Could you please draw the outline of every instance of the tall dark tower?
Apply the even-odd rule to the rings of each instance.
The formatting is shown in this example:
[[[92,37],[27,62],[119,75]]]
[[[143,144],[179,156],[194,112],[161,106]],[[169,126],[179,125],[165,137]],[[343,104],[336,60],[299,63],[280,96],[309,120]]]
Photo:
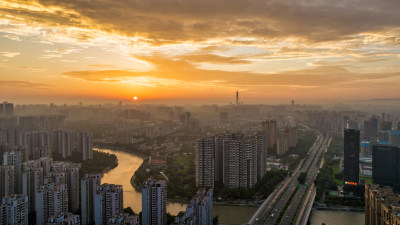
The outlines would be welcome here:
[[[345,129],[344,134],[344,182],[345,186],[357,186],[359,182],[359,163],[360,141],[360,131],[356,129]]]
[[[236,95],[236,106],[240,105],[239,104],[239,94],[237,90]]]
[[[400,186],[400,167],[398,166],[400,162],[400,149],[394,145],[382,144],[378,144],[373,146],[372,168],[372,172],[373,183],[380,184],[378,185],[393,186],[398,190]]]

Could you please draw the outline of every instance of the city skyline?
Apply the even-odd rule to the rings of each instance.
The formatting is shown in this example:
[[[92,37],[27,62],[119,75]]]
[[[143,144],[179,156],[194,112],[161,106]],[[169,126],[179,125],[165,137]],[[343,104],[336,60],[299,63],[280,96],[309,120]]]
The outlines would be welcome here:
[[[182,101],[235,102],[234,93],[238,90],[244,102],[261,103],[294,99],[304,102],[330,100],[348,100],[384,98],[400,98],[397,88],[400,84],[399,17],[400,4],[396,1],[362,1],[358,0],[337,2],[321,1],[298,1],[290,0],[282,2],[253,0],[249,1],[153,1],[98,1],[94,2],[80,1],[69,2],[49,1],[2,1],[0,5],[0,69],[2,76],[0,80],[1,94],[8,101],[22,104],[39,103],[101,102],[119,100],[131,100],[136,95],[139,101],[148,102]]]

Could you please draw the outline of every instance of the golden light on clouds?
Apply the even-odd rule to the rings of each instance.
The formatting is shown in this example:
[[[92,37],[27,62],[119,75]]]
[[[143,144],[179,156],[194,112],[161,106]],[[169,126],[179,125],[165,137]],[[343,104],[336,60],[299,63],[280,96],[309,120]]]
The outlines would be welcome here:
[[[323,0],[300,1],[296,0],[279,1],[267,0],[223,0],[219,1],[205,0],[170,1],[162,0],[146,1],[103,0],[93,1],[80,0],[74,1],[37,0],[31,1],[10,1],[0,0],[0,77],[1,95],[12,101],[29,101],[29,97],[39,96],[43,99],[75,99],[82,97],[93,99],[132,99],[133,95],[146,96],[146,99],[222,99],[231,100],[233,92],[238,89],[249,99],[260,102],[264,99],[356,99],[400,97],[397,89],[400,85],[400,2],[395,0],[376,1],[372,0],[331,1]]]

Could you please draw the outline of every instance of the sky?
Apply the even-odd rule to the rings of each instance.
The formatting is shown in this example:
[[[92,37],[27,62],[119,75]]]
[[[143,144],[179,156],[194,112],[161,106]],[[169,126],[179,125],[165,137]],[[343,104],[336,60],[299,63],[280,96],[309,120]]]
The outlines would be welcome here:
[[[292,99],[303,101],[351,100],[400,97],[400,0],[220,0],[74,0],[62,1],[52,0],[8,1],[0,0],[0,100],[19,103],[46,103],[116,101],[131,101],[133,96],[144,102],[186,101],[190,103],[205,101],[212,103],[234,101],[235,92],[239,91],[243,103],[264,103],[270,101],[288,101]]]

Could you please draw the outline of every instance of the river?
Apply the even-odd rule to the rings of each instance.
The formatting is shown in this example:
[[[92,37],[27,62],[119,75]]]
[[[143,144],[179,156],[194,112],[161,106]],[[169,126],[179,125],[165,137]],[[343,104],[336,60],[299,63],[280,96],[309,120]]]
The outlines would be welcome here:
[[[97,150],[116,155],[119,163],[117,167],[102,175],[102,183],[110,183],[123,185],[124,195],[124,207],[131,207],[135,213],[141,212],[142,204],[141,192],[135,190],[131,185],[130,180],[135,171],[139,168],[143,161],[143,158],[134,154],[115,150],[94,148]],[[327,225],[334,225],[338,224],[343,225],[360,225],[364,224],[364,213],[354,212],[326,211],[313,211],[310,218],[311,225],[320,225],[324,223]],[[213,216],[219,215],[219,224],[245,224],[258,208],[255,207],[233,206],[227,206],[213,205]],[[173,215],[177,215],[181,211],[186,210],[186,204],[167,201],[167,212]]]
[[[131,207],[136,214],[142,210],[142,203],[141,192],[135,190],[132,186],[130,182],[131,177],[143,162],[143,158],[134,154],[116,150],[95,148],[95,150],[117,155],[118,161],[118,166],[104,174],[102,178],[102,183],[110,183],[123,185],[124,195],[124,207]],[[257,209],[256,207],[228,206],[213,205],[213,216],[219,216],[219,224],[242,224],[247,222]],[[186,211],[186,204],[167,201],[167,212],[173,215],[177,215],[181,211]]]
[[[135,171],[139,168],[143,161],[141,157],[133,154],[122,151],[118,151],[109,149],[102,149],[94,148],[94,150],[98,150],[104,152],[117,155],[118,161],[118,166],[110,171],[104,174],[101,182],[104,183],[118,184],[123,186],[124,202],[124,207],[131,207],[135,213],[139,213],[142,209],[142,198],[141,193],[133,188],[130,182],[130,180]],[[186,205],[184,204],[172,202],[167,202],[167,211],[173,215],[177,215],[181,211],[186,210]]]
[[[322,225],[320,224],[324,223],[327,225],[364,225],[365,223],[365,216],[364,212],[352,212],[340,211],[320,210],[315,210],[317,211],[312,211],[310,218],[310,225]]]

